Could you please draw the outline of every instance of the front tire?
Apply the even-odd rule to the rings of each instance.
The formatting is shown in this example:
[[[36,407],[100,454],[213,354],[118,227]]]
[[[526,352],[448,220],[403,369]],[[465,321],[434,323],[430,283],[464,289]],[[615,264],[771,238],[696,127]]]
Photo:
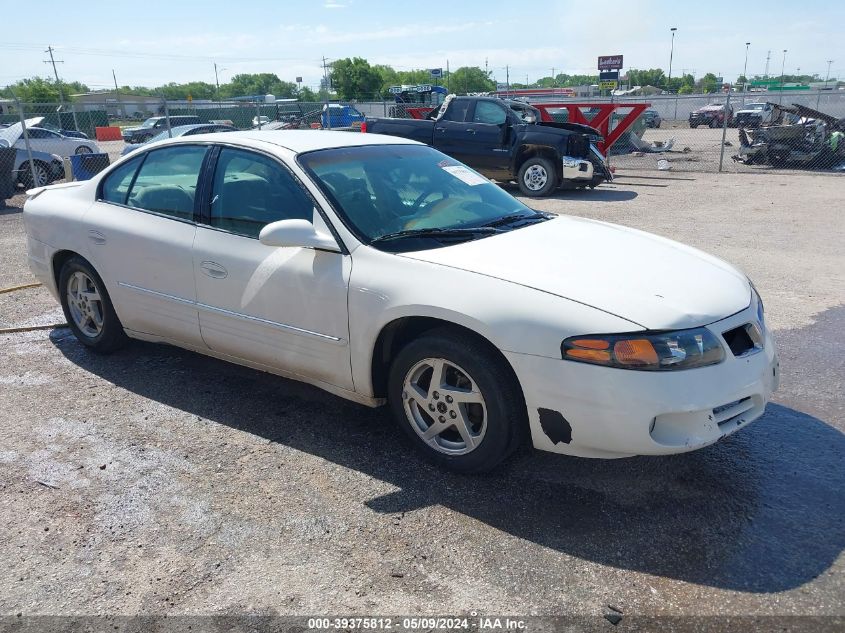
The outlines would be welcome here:
[[[557,170],[551,160],[541,157],[531,157],[524,162],[520,168],[518,174],[518,182],[521,192],[525,195],[531,197],[540,197],[548,195],[556,189],[558,184]]]
[[[60,271],[59,288],[62,308],[69,327],[80,342],[94,351],[104,353],[111,352],[125,345],[128,340],[121,323],[114,310],[107,291],[100,277],[86,260],[78,256],[74,256],[65,263]]]
[[[89,147],[84,145],[81,145],[76,148],[75,153],[77,155],[92,154],[93,150]]]
[[[45,186],[51,184],[51,175],[50,168],[42,162],[38,161],[34,161],[35,181],[33,181],[32,170],[28,161],[22,164],[19,180],[26,189]]]
[[[388,400],[394,418],[416,447],[425,457],[442,467],[462,473],[476,473],[490,471],[515,450],[527,425],[525,406],[521,391],[510,369],[501,358],[483,342],[449,328],[441,328],[427,333],[401,350],[392,363],[388,384]]]

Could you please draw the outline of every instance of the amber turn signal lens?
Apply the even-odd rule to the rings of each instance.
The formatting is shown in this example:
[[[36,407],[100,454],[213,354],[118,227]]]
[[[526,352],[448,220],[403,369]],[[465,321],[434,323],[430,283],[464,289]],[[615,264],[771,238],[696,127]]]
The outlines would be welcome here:
[[[650,341],[643,339],[634,339],[630,340],[621,340],[616,342],[614,346],[614,353],[617,361],[622,364],[629,365],[650,365],[657,364],[659,359],[656,351]]]
[[[583,348],[599,350],[604,350],[609,349],[610,345],[609,341],[598,339],[577,339],[570,341],[572,345]]]
[[[568,349],[566,352],[566,356],[577,359],[582,360],[605,363],[609,362],[611,358],[609,351],[590,349]]]

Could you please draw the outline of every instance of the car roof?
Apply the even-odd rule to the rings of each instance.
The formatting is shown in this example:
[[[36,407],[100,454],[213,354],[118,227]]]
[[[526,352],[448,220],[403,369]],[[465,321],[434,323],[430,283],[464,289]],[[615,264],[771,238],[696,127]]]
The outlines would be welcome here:
[[[246,145],[251,141],[272,144],[299,153],[323,149],[372,145],[420,145],[422,144],[408,139],[378,134],[322,130],[280,130],[262,131],[221,132],[180,137],[179,142],[195,142],[199,140],[229,143],[241,141]]]

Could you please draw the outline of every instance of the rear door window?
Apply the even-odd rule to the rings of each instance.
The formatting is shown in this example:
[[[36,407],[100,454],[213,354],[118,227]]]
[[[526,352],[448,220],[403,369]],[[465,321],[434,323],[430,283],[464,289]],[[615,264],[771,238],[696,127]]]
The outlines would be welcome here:
[[[127,200],[129,206],[161,214],[178,219],[192,221],[198,181],[207,150],[207,146],[193,145],[179,145],[151,151],[148,153],[131,187]]]

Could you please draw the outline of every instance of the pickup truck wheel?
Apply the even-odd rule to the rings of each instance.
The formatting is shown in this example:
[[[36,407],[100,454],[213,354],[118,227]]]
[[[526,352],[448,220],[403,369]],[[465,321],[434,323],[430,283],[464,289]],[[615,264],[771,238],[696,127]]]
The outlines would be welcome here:
[[[531,157],[524,162],[520,168],[518,175],[518,182],[521,192],[525,195],[531,197],[539,197],[548,195],[557,188],[558,184],[557,172],[554,165],[551,160],[541,157]]]

